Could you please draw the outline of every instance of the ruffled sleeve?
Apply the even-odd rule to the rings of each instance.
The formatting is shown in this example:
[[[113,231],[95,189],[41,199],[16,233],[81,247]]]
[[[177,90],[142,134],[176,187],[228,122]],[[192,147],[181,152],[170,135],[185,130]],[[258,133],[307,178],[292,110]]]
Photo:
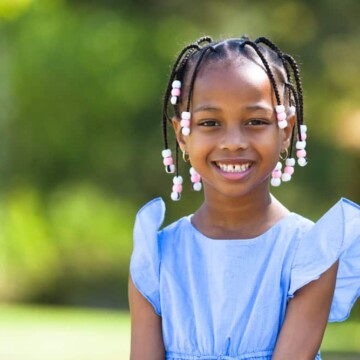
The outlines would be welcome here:
[[[137,214],[134,229],[134,247],[130,262],[130,272],[133,283],[140,292],[152,305],[157,314],[161,315],[160,299],[159,292],[159,276],[160,260],[158,238],[158,230],[163,221],[165,212],[165,205],[161,198],[157,198],[145,205]]]
[[[360,294],[360,206],[348,200],[343,198],[328,211],[300,241],[295,255],[291,271],[290,280],[290,285],[288,296],[291,298],[297,290],[312,281],[317,279],[339,259],[339,265],[334,296],[329,317],[329,321],[342,321],[348,318],[351,308]]]

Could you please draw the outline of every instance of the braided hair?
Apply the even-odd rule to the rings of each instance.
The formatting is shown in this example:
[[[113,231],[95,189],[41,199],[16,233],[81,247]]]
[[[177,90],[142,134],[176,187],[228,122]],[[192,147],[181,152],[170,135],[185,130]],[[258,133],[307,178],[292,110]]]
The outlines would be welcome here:
[[[296,114],[296,122],[291,135],[289,154],[291,159],[295,143],[297,149],[303,151],[301,157],[305,157],[305,151],[306,127],[303,121],[303,92],[299,68],[293,57],[279,49],[272,41],[265,37],[260,37],[252,42],[246,35],[240,38],[215,41],[209,36],[205,36],[186,46],[181,50],[172,68],[164,96],[163,103],[162,123],[164,147],[170,153],[169,146],[167,127],[170,122],[173,114],[180,119],[180,105],[189,115],[195,81],[201,67],[208,63],[227,60],[231,61],[243,57],[259,60],[263,65],[274,93],[277,105],[276,109],[278,120],[284,115],[286,119],[285,108],[281,103],[281,98],[279,89],[283,89],[284,103],[288,103],[290,115]],[[181,91],[181,95],[173,101],[174,82],[180,84],[186,84],[186,91]],[[178,177],[179,145],[176,140],[176,158],[175,163],[176,175]],[[306,162],[305,158],[298,160],[299,166],[304,166]],[[172,114],[170,114],[170,102],[172,106]],[[295,165],[291,162],[290,166]]]

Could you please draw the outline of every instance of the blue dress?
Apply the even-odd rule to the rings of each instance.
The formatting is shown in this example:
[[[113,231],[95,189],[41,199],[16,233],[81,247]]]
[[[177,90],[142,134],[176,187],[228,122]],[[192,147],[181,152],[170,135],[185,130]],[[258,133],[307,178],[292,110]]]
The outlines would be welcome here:
[[[191,224],[191,216],[184,217],[160,231],[166,209],[163,202],[159,197],[146,205],[137,214],[134,231],[134,248],[130,265],[131,276],[136,287],[153,306],[156,313],[162,317],[162,328],[166,359],[189,360],[236,360],[270,360],[284,319],[287,303],[298,289],[316,279],[339,259],[339,268],[329,321],[342,321],[348,317],[351,308],[360,293],[360,207],[348,200],[342,199],[323,216],[316,224],[298,214],[292,213],[282,219],[261,235],[252,239],[230,240],[214,240],[203,235]],[[315,359],[321,359],[319,353]]]

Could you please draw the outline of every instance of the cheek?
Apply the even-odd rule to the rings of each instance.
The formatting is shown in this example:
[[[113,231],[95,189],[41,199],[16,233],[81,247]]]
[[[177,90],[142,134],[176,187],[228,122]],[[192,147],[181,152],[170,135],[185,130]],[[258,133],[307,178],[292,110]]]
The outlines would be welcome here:
[[[280,149],[282,144],[283,140],[277,129],[275,131],[260,133],[259,134],[255,134],[251,137],[251,141],[254,147],[258,146],[266,148],[272,149],[272,151],[276,151],[276,149]]]

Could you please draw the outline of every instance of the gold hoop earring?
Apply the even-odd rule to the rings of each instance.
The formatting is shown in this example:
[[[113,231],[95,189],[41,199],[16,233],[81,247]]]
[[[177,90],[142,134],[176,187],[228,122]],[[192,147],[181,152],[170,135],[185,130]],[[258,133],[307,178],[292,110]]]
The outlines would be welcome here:
[[[289,154],[288,148],[286,148],[280,152],[279,157],[280,159],[284,161],[288,158]],[[283,154],[285,155],[282,155]]]
[[[184,162],[189,162],[189,156],[184,149],[182,152],[182,157]]]

